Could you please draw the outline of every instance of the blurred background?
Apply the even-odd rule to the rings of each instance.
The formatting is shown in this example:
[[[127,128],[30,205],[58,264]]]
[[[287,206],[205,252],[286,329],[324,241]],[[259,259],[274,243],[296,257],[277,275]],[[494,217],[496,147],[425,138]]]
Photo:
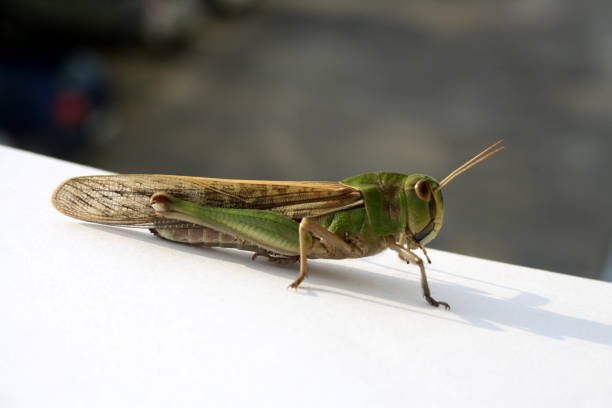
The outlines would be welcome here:
[[[0,11],[0,142],[120,173],[166,173],[214,177],[295,180],[339,180],[364,172],[381,170],[408,173],[425,173],[440,179],[483,148],[504,137],[506,150],[454,180],[445,189],[446,216],[443,229],[431,246],[443,250],[598,279],[612,280],[612,44],[612,3],[608,1],[540,0],[380,0],[309,0],[115,0],[103,2],[88,0],[3,0]]]

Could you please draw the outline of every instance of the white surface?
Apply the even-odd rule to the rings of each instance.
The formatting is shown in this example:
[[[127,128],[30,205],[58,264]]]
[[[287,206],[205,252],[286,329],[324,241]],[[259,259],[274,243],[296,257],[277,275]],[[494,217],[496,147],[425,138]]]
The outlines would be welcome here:
[[[49,202],[53,188],[66,178],[100,171],[0,146],[3,227],[1,231],[0,316],[0,407],[335,406],[359,407],[364,406],[501,406],[612,407],[612,284],[430,250],[429,280],[434,297],[451,303],[452,311],[433,309],[422,299],[417,267],[401,263],[392,252],[361,260],[311,262],[310,275],[297,293],[284,289],[297,275],[297,266],[277,266],[238,251],[195,248],[163,241],[144,231],[95,226],[71,219],[56,212]]]

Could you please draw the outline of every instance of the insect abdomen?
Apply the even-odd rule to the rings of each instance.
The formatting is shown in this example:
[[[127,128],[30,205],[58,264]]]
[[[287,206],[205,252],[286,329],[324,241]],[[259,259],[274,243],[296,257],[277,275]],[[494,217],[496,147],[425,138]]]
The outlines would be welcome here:
[[[161,228],[159,229],[151,228],[150,231],[157,236],[168,240],[195,245],[199,245],[209,247],[215,247],[232,248],[250,251],[256,251],[260,248],[254,244],[234,237],[234,236],[227,234],[205,227],[199,227],[195,226],[192,228]]]

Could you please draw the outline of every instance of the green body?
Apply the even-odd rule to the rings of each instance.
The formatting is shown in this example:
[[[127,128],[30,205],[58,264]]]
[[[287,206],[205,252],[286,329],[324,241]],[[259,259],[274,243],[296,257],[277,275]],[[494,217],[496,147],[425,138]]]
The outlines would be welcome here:
[[[381,172],[364,174],[344,180],[342,184],[356,188],[361,194],[364,205],[351,209],[334,211],[328,214],[311,218],[312,220],[356,249],[348,253],[340,253],[325,242],[317,246],[312,243],[312,234],[307,232],[308,257],[321,258],[361,257],[378,253],[386,247],[386,237],[393,237],[394,243],[403,232],[414,247],[424,245],[433,239],[441,227],[444,212],[441,191],[437,189],[438,183],[430,177],[418,174],[408,175]],[[256,247],[273,254],[291,256],[300,254],[299,221],[267,210],[224,208],[200,205],[172,197],[166,214],[162,216],[184,220],[237,238],[239,242],[247,243],[248,248]],[[423,200],[415,193],[415,184],[421,180],[426,180],[431,194],[429,200]]]

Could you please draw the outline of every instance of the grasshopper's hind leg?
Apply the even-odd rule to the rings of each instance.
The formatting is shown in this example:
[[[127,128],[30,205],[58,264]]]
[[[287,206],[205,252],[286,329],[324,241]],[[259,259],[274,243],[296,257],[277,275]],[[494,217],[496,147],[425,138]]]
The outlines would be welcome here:
[[[405,260],[407,262],[413,262],[418,265],[420,270],[421,276],[421,284],[423,292],[423,295],[429,304],[436,307],[444,306],[446,310],[450,310],[450,306],[445,302],[435,300],[431,295],[424,266],[423,260],[418,256],[409,250],[401,246],[396,244],[395,241],[391,241],[389,247],[390,248],[397,252],[401,259]]]
[[[289,288],[296,289],[307,276],[307,254],[306,235],[309,224],[309,218],[305,218],[300,222],[299,229],[299,237],[300,259],[300,272],[298,278],[294,282],[289,285]]]
[[[293,219],[266,210],[224,208],[205,206],[179,199],[165,192],[157,192],[151,196],[151,205],[159,217],[179,220],[206,227],[252,243],[259,248],[254,254],[253,259],[260,255],[266,256],[273,262],[294,262],[301,257],[301,266],[299,278],[290,286],[296,288],[306,275],[306,259],[307,253],[312,243],[312,236]]]
[[[300,272],[297,279],[289,285],[289,288],[297,289],[301,283],[307,276],[307,254],[308,250],[307,245],[306,238],[308,230],[313,228],[313,225],[319,225],[314,223],[308,218],[303,218],[299,225],[299,238],[300,260]]]
[[[310,243],[311,248],[315,237],[319,239],[323,245],[325,251],[329,258],[334,258],[330,255],[338,252],[345,257],[353,257],[359,254],[360,250],[359,248],[343,240],[310,218],[303,218],[299,225],[300,263],[300,273],[298,277],[289,287],[296,290],[307,275],[307,257]],[[307,233],[312,234],[313,240],[309,243],[307,240]]]
[[[218,234],[224,234],[236,240],[247,242],[256,249],[255,257],[263,254],[272,260],[286,261],[296,261],[300,251],[300,245],[298,237],[299,224],[292,219],[269,211],[253,209],[238,209],[206,206],[180,199],[164,192],[157,192],[151,196],[151,204],[157,216],[164,218],[178,220],[201,226]],[[311,242],[308,236],[306,241]]]
[[[303,218],[299,224],[293,219],[266,210],[224,208],[205,206],[182,200],[164,192],[157,192],[151,196],[151,205],[159,217],[179,220],[206,227],[219,232],[227,234],[239,239],[252,243],[263,251],[262,255],[270,257],[280,256],[282,260],[295,260],[300,259],[300,275],[289,287],[297,288],[307,275],[307,255],[312,254],[329,258],[362,256],[359,248],[343,240],[309,218]],[[255,257],[260,254],[256,252]]]

